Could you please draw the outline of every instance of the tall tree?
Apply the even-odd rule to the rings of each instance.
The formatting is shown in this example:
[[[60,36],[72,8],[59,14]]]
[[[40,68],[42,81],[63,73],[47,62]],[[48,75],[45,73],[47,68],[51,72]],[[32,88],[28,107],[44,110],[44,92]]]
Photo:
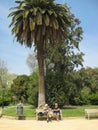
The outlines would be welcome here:
[[[55,3],[54,0],[25,0],[21,1],[17,1],[15,2],[19,5],[11,9],[15,10],[13,11],[9,14],[9,17],[12,17],[12,21],[11,22],[10,27],[14,27],[12,29],[12,34],[14,34],[17,41],[18,42],[22,45],[26,45],[27,47],[31,47],[33,43],[33,41],[37,51],[39,74],[39,90],[38,107],[40,107],[44,105],[45,103],[45,94],[44,75],[44,52],[46,45],[47,42],[51,44],[58,43],[62,40],[62,37],[67,38],[65,37],[70,37],[70,32],[71,26],[75,26],[75,19],[73,15],[71,13],[69,9],[66,5],[58,4]],[[73,41],[73,44],[78,44]],[[81,33],[81,29],[79,27],[80,31]],[[80,35],[79,32],[78,35]]]
[[[12,85],[11,86],[11,91],[13,95],[13,98],[14,96],[17,100],[17,101],[21,100],[23,103],[27,102],[28,96],[27,92],[29,88],[29,77],[25,75],[20,75],[22,76],[17,76],[13,81]]]
[[[36,56],[36,53],[34,52],[32,53],[30,53],[27,58],[27,64],[29,68],[31,73],[32,73],[38,68],[38,64]]]
[[[0,87],[4,87],[7,81],[6,82],[6,78],[5,78],[8,72],[8,70],[6,62],[4,60],[0,59]]]

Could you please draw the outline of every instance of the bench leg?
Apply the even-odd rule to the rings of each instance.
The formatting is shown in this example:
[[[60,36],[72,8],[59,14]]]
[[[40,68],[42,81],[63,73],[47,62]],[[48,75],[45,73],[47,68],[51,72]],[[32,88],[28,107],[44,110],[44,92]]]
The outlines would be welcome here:
[[[36,120],[38,120],[38,113],[36,113]]]
[[[90,114],[88,114],[88,119],[90,119]]]

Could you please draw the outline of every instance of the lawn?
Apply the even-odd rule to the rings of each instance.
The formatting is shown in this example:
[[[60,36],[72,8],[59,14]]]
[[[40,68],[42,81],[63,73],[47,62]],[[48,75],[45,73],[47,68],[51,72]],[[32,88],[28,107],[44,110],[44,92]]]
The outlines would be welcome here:
[[[10,116],[17,116],[17,106],[6,106],[8,107],[4,107],[3,111],[3,115]],[[26,117],[35,117],[36,113],[35,115],[35,110],[32,106],[28,105],[24,106],[23,107],[23,115]]]
[[[98,106],[97,105],[93,106],[91,105],[87,105],[89,106],[66,106],[62,109],[62,113],[63,117],[84,117],[85,115],[84,110],[88,108],[90,109],[93,108],[98,108]],[[36,116],[35,112],[36,108],[35,110],[32,106],[28,105],[24,105],[26,106],[23,106],[23,115],[26,117],[35,117]],[[10,116],[17,116],[17,106],[7,106],[5,107],[4,107],[3,111],[3,115]]]

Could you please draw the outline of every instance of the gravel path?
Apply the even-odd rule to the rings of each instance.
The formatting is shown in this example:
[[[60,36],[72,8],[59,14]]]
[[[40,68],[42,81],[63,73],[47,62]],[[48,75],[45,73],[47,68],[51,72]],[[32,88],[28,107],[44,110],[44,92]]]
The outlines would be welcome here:
[[[53,121],[48,123],[45,121],[37,121],[33,119],[29,120],[31,119],[27,120],[19,120],[13,119],[1,118],[0,121],[0,130],[98,130],[98,119],[94,119],[88,120],[84,118],[66,118],[61,121]]]

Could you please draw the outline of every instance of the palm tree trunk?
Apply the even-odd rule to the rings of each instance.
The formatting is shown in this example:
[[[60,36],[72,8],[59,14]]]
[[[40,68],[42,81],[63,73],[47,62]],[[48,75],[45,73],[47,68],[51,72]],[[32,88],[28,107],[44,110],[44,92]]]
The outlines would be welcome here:
[[[38,100],[38,108],[40,108],[44,106],[45,102],[45,91],[44,78],[44,54],[43,47],[43,43],[41,44],[42,43],[37,43],[37,54],[38,62],[39,76],[39,87]]]

